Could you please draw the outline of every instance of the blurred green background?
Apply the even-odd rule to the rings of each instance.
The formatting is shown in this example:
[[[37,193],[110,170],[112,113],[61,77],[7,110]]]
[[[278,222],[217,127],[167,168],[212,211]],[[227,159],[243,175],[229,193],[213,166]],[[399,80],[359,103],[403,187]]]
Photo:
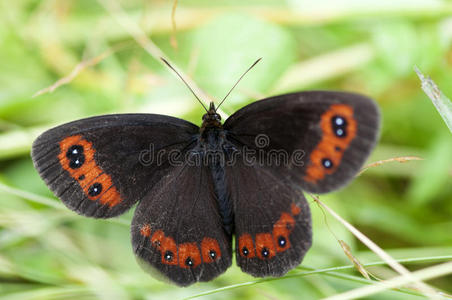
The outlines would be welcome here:
[[[310,89],[327,89],[355,91],[376,99],[383,114],[381,140],[369,161],[402,156],[420,155],[424,160],[401,164],[396,162],[368,170],[345,189],[322,197],[325,202],[397,259],[417,258],[419,262],[406,265],[411,271],[432,265],[431,256],[452,256],[452,136],[431,102],[421,90],[420,83],[413,70],[414,64],[433,78],[446,95],[452,96],[452,1],[430,0],[381,1],[359,0],[220,0],[214,1],[180,0],[176,13],[178,48],[171,46],[171,9],[174,1],[164,0],[78,0],[17,0],[0,2],[0,299],[170,299],[186,297],[221,287],[229,288],[204,297],[214,299],[317,299],[365,285],[359,273],[353,270],[337,271],[335,278],[326,272],[250,284],[233,290],[231,285],[255,280],[234,266],[216,280],[182,289],[157,281],[142,271],[135,261],[130,242],[129,225],[132,211],[114,221],[87,219],[69,211],[52,195],[34,170],[29,154],[31,143],[38,134],[52,126],[83,117],[108,113],[141,112],[162,113],[186,119],[199,124],[203,110],[183,84],[172,73],[134,41],[123,25],[134,24],[146,32],[148,37],[204,90],[215,99],[221,99],[244,70],[258,57],[264,58],[245,78],[222,107],[227,114],[255,100],[280,93]],[[301,266],[288,274],[298,274],[306,267],[320,269],[351,264],[331,232],[349,244],[354,255],[363,263],[381,261],[330,216],[326,225],[323,212],[312,202],[314,244]],[[51,92],[32,98],[37,92],[71,73],[78,63],[97,57],[106,54],[99,63],[83,69],[73,80]],[[421,299],[402,291],[391,291],[373,296],[368,299]],[[428,282],[447,293],[452,293],[452,275]],[[395,274],[384,266],[368,268],[382,279]],[[124,11],[119,13],[115,7],[119,3]]]

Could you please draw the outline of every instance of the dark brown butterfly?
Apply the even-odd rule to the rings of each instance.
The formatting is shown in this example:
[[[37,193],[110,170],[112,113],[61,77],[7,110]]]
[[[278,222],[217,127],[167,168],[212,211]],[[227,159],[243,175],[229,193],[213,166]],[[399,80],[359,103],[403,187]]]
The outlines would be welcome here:
[[[144,268],[185,287],[198,281],[209,281],[221,274],[232,264],[232,238],[235,237],[235,252],[237,263],[244,272],[260,277],[281,276],[299,264],[310,247],[312,238],[310,210],[302,192],[325,193],[340,188],[350,181],[358,172],[376,143],[379,126],[379,110],[373,101],[361,95],[341,92],[310,91],[277,96],[257,101],[238,110],[223,123],[212,102],[204,117],[201,127],[177,118],[152,114],[121,114],[100,116],[76,121],[56,127],[42,134],[33,144],[32,156],[36,169],[53,192],[71,209],[82,215],[97,218],[108,218],[120,215],[137,203],[131,229],[133,250]]]

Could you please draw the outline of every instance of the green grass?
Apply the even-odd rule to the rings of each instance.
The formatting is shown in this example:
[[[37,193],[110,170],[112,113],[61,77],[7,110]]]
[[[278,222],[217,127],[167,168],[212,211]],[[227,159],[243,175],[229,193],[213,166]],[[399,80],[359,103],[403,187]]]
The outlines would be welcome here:
[[[359,92],[375,98],[382,110],[383,124],[380,141],[370,161],[402,156],[419,156],[425,159],[402,164],[395,162],[370,169],[343,190],[321,197],[323,201],[411,271],[452,260],[452,134],[423,90],[413,68],[416,64],[422,72],[431,76],[446,97],[452,98],[452,5],[449,1],[336,1],[330,0],[312,1],[250,0],[218,1],[180,0],[176,15],[178,48],[174,49],[170,42],[172,1],[120,1],[116,0],[90,1],[19,0],[0,2],[0,299],[176,299],[201,296],[205,299],[300,299],[319,299],[371,284],[356,271],[331,232],[350,246],[352,254],[373,274],[383,279],[397,275],[340,224],[328,215],[328,227],[319,207],[312,202],[314,243],[301,266],[282,278],[257,280],[243,273],[234,265],[216,280],[181,289],[155,280],[138,267],[131,248],[129,228],[132,212],[113,220],[94,220],[79,216],[65,208],[49,191],[34,170],[29,154],[30,146],[35,137],[44,130],[58,124],[88,116],[116,112],[145,112],[162,113],[186,119],[199,124],[203,110],[179,80],[153,56],[143,49],[108,10],[114,3],[120,2],[129,21],[139,25],[158,48],[187,74],[211,97],[220,100],[244,70],[259,57],[264,58],[245,78],[222,107],[226,115],[257,99],[279,93],[310,89],[335,89]],[[95,58],[118,45],[122,46],[94,65],[81,70],[73,80],[50,93],[32,97],[36,93],[71,73],[77,64]],[[373,295],[365,299],[422,299],[419,291],[406,287]],[[445,293],[452,294],[452,278],[450,274],[427,282]]]

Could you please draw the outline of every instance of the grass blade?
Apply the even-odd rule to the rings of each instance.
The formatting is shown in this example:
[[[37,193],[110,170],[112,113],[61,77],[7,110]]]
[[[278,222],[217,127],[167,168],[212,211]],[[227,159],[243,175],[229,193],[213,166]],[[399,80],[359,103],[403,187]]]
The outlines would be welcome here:
[[[435,83],[429,76],[425,77],[415,65],[414,69],[420,79],[422,84],[422,88],[427,95],[431,100],[451,132],[452,134],[452,104],[451,100],[446,97],[441,91]]]

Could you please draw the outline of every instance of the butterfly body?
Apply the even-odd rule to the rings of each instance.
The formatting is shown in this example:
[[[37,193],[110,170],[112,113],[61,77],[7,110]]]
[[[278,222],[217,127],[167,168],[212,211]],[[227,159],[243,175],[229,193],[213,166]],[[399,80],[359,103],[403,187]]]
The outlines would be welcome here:
[[[376,142],[379,128],[379,112],[374,102],[366,97],[352,93],[318,91],[288,94],[257,101],[237,111],[222,124],[213,104],[204,116],[200,127],[183,120],[167,116],[148,114],[125,114],[94,117],[61,125],[42,134],[33,144],[32,156],[36,169],[53,192],[71,209],[82,215],[99,218],[114,217],[124,212],[137,203],[131,229],[133,249],[141,265],[147,270],[181,286],[186,286],[199,281],[209,281],[225,271],[231,264],[234,252],[239,266],[244,272],[260,277],[280,276],[299,264],[310,247],[312,240],[310,210],[302,192],[323,193],[342,187],[357,174]],[[233,237],[236,249],[231,249]]]
[[[192,155],[196,156],[192,161],[199,160],[198,163],[206,165],[210,170],[210,174],[213,180],[215,201],[217,202],[224,229],[228,235],[232,235],[233,231],[233,207],[229,195],[226,180],[225,165],[231,158],[235,149],[233,144],[227,140],[225,131],[222,129],[221,124],[215,124],[215,126],[202,126],[196,147],[192,151]]]

